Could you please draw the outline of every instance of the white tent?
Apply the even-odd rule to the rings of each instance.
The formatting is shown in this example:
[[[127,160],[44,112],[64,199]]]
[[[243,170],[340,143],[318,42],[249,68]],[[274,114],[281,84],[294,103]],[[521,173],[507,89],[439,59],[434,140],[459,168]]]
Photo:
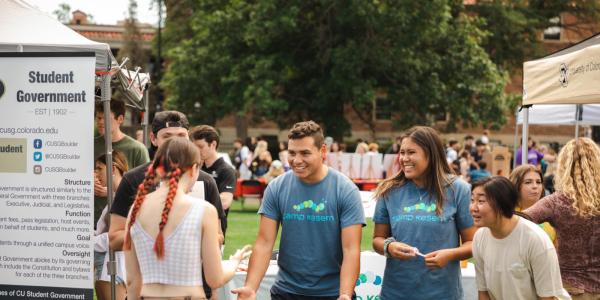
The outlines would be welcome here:
[[[558,105],[538,105],[532,106],[529,110],[529,115],[528,124],[551,125],[576,125],[577,121],[577,105],[567,104],[560,104]],[[582,125],[600,125],[600,104],[586,104],[581,106],[583,110],[579,122]],[[517,124],[523,124],[523,119],[522,114],[517,114]]]
[[[108,44],[95,42],[88,39],[64,25],[45,13],[38,10],[34,7],[26,2],[21,0],[0,0],[0,52],[94,52],[96,56],[96,70],[109,70],[111,66],[116,64],[111,52]]]
[[[524,63],[523,86],[523,105],[542,104],[584,104],[600,102],[600,33],[579,43],[538,60],[529,61]]]
[[[578,126],[583,120],[583,114],[585,110],[581,105],[585,104],[600,103],[600,34],[597,34],[577,44],[540,59],[524,63],[523,74],[523,140],[522,149],[523,153],[527,153],[527,142],[530,106],[536,104],[577,104],[575,120],[576,130],[576,136],[578,136]],[[524,164],[527,155],[522,155]],[[552,117],[548,116],[544,118],[550,121]]]
[[[83,36],[56,20],[51,16],[39,10],[24,0],[0,0],[0,52],[94,52],[96,59],[96,73],[100,75],[110,71],[111,75],[116,75],[122,86],[129,103],[141,111],[147,111],[147,98],[142,100],[150,80],[149,74],[140,72],[139,68],[135,71],[120,70],[108,44],[92,41]],[[143,128],[147,127],[148,122],[144,119]]]

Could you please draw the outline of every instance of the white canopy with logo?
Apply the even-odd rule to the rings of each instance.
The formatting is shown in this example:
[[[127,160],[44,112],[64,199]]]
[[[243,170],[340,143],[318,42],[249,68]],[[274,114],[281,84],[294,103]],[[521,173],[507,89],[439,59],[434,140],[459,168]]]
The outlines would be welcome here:
[[[573,104],[578,105],[575,116],[576,136],[578,136],[578,126],[582,122],[585,109],[580,106],[582,104],[600,103],[600,34],[597,34],[579,43],[538,60],[529,61],[524,63],[523,73],[523,153],[527,153],[527,141],[529,118],[529,106],[540,104]],[[542,118],[551,124],[558,124],[552,120],[552,115],[547,115]],[[526,160],[526,155],[522,155],[523,159]],[[592,108],[592,112],[596,109]]]
[[[579,43],[541,59],[524,62],[523,89],[523,105],[542,104],[577,104],[600,103],[600,33]]]

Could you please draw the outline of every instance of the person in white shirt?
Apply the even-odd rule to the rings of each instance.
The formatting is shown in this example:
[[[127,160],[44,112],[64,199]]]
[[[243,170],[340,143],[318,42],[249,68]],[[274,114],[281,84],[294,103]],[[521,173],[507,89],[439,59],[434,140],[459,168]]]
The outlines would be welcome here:
[[[455,140],[450,140],[448,144],[448,146],[446,150],[446,157],[449,164],[451,164],[458,159],[458,152],[460,149],[460,144]]]
[[[513,210],[516,204],[518,195],[515,186],[507,179],[500,176],[494,176],[480,180],[473,184],[470,211],[476,226],[480,227],[475,234],[473,241],[473,256],[475,260],[476,279],[480,300],[493,299],[572,299],[563,287],[560,272],[557,255],[554,246],[546,234],[538,225],[516,215]]]

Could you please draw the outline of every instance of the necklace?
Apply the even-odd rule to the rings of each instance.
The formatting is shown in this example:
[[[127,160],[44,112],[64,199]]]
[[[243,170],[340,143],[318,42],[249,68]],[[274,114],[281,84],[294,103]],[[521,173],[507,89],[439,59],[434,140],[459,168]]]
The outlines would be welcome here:
[[[422,202],[424,196],[425,197],[428,193],[427,189],[426,191],[425,189],[424,193],[422,193],[418,190],[417,189],[419,196],[419,202]]]

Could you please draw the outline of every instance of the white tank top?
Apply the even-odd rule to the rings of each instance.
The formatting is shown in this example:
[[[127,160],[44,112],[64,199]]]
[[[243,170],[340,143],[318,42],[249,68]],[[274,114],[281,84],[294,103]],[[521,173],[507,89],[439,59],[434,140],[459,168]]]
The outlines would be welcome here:
[[[195,200],[183,218],[172,233],[164,237],[164,244],[165,250],[163,259],[159,260],[153,249],[155,241],[155,237],[149,235],[142,227],[138,220],[132,225],[130,233],[135,249],[142,276],[142,280],[143,284],[157,283],[164,284],[186,286],[202,286],[201,235],[201,225],[204,213],[206,202],[202,200],[194,199]]]

